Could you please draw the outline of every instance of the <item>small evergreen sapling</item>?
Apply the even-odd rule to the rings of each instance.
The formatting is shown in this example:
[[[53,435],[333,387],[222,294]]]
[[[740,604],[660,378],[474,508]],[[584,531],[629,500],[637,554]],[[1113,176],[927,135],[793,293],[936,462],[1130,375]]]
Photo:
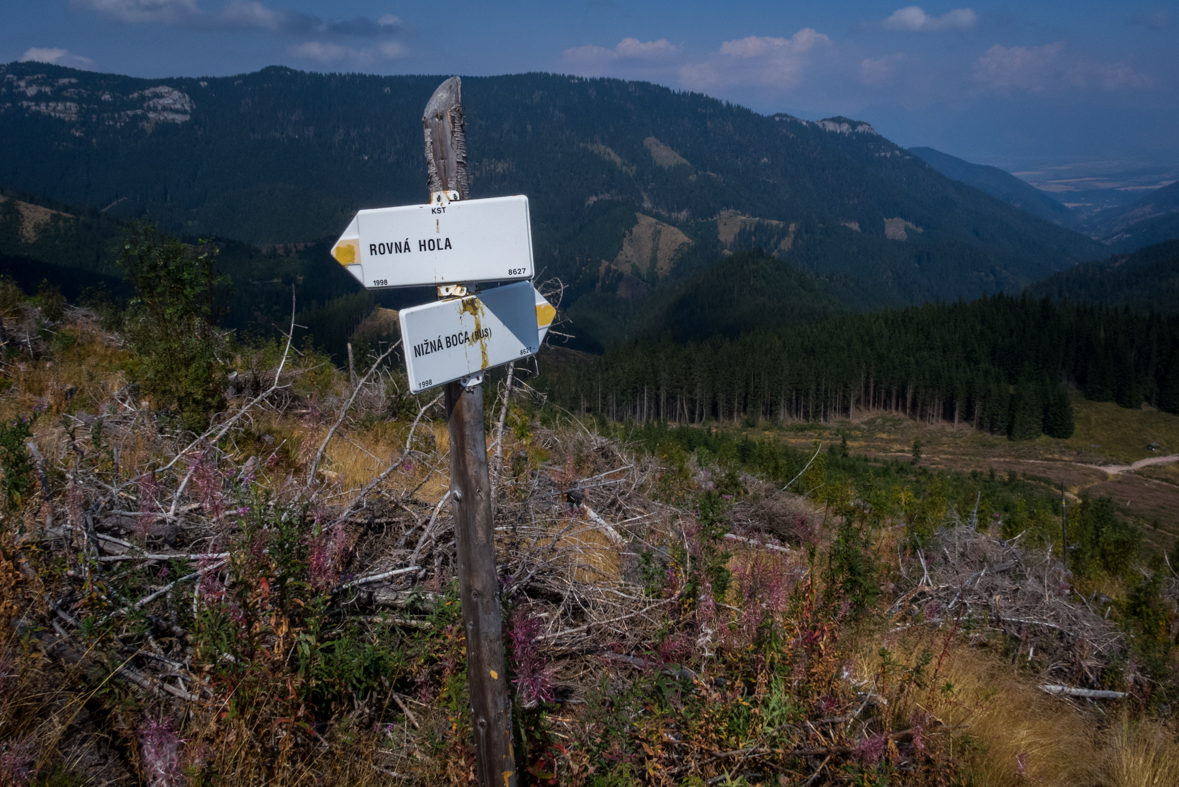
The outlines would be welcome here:
[[[217,354],[218,336],[214,327],[218,315],[217,300],[228,284],[228,279],[216,271],[212,253],[192,248],[176,238],[160,234],[153,224],[136,224],[125,244],[119,261],[137,291],[124,317],[124,332],[138,361],[131,376],[160,408],[178,412],[186,429],[203,430],[209,415],[222,407],[225,369]]]

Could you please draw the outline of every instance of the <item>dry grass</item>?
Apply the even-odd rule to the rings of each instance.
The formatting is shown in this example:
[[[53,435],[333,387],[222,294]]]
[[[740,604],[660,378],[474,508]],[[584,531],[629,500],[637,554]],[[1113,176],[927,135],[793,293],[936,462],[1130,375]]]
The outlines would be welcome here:
[[[1044,693],[991,652],[955,646],[945,660],[930,693],[928,710],[949,725],[967,725],[962,744],[968,747],[965,756],[967,782],[980,787],[1013,787],[1030,783],[1051,787],[1070,787],[1093,782],[1097,774],[1096,764],[1091,756],[1094,720],[1089,714],[1078,711],[1067,703]],[[939,688],[952,683],[953,691],[944,695]]]
[[[5,371],[11,386],[0,400],[0,419],[8,420],[31,411],[39,404],[47,404],[50,413],[73,412],[80,409],[95,410],[115,392],[128,384],[124,370],[131,360],[131,355],[99,327],[93,314],[77,308],[69,318],[69,325],[59,329],[58,346],[50,358],[14,360]],[[5,321],[12,332],[12,315],[5,315]]]
[[[892,657],[911,665],[923,650],[934,655],[926,690],[897,696],[884,692],[895,717],[905,719],[924,712],[948,727],[955,728],[950,753],[962,763],[962,783],[976,787],[1022,787],[1032,783],[1044,787],[1072,787],[1076,785],[1107,785],[1111,787],[1179,784],[1174,775],[1179,749],[1173,739],[1167,739],[1162,728],[1148,725],[1126,726],[1104,731],[1098,730],[1099,717],[1038,689],[1034,677],[1009,664],[992,650],[952,642],[947,648],[945,632],[937,631],[924,636],[910,636],[891,644]],[[881,645],[881,640],[870,640],[860,652],[856,675],[865,686],[877,679],[880,661],[877,651],[870,651],[867,644]]]
[[[1162,787],[1166,785],[1179,785],[1179,745],[1174,727],[1151,721],[1135,723],[1124,720],[1109,732],[1103,753],[1101,771],[1104,783],[1110,787]]]
[[[50,222],[54,216],[59,216],[64,219],[73,221],[75,217],[69,214],[56,211],[40,206],[18,200],[14,200],[22,220],[21,237],[26,244],[35,242],[42,228]],[[11,198],[0,196],[0,203],[4,202]]]

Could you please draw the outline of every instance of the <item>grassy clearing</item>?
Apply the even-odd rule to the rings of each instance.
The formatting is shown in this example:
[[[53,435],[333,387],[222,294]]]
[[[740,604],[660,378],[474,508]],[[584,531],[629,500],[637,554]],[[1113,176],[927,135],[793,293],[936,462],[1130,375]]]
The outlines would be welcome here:
[[[1090,450],[1115,464],[1127,464],[1150,457],[1179,453],[1179,416],[1152,409],[1128,410],[1108,402],[1100,403],[1074,398],[1074,417],[1077,429],[1073,437],[1065,442],[1068,447],[1080,453]],[[1157,441],[1160,447],[1157,452],[1149,451],[1146,446]]]
[[[867,414],[853,422],[845,420],[832,424],[810,423],[753,427],[718,423],[715,428],[754,439],[780,442],[801,451],[812,450],[816,439],[829,446],[846,440],[849,453],[875,460],[909,460],[914,442],[920,440],[922,455],[920,466],[959,473],[1012,474],[1041,480],[1045,492],[1062,484],[1074,503],[1084,494],[1113,497],[1123,515],[1140,520],[1146,527],[1147,538],[1152,547],[1170,548],[1171,540],[1179,535],[1179,464],[1154,465],[1112,476],[1100,467],[1130,464],[1138,460],[1179,453],[1179,417],[1152,409],[1128,410],[1111,403],[1096,403],[1076,397],[1073,402],[1077,431],[1071,439],[1061,440],[1043,436],[1031,441],[1017,442],[960,425],[923,423],[891,414]],[[1146,449],[1151,442],[1160,443],[1157,452]]]

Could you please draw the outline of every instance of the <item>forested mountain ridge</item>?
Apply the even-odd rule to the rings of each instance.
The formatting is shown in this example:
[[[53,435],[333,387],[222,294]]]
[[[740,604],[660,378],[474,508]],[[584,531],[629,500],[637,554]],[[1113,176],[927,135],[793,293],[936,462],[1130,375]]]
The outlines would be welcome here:
[[[695,423],[711,420],[754,423],[851,419],[862,410],[888,410],[927,422],[962,422],[1016,439],[1071,436],[1073,425],[1067,385],[1075,386],[1093,401],[1112,401],[1131,410],[1148,403],[1168,413],[1179,413],[1179,319],[1098,306],[998,295],[968,303],[938,304],[837,316],[817,323],[682,344],[669,337],[639,339],[618,346],[588,363],[551,369],[542,383],[557,401],[574,411],[605,415],[611,419]]]
[[[824,282],[837,279],[841,301],[857,309],[1014,290],[1081,260],[1104,256],[1098,243],[1028,215],[939,174],[862,123],[839,118],[813,123],[782,115],[767,117],[724,102],[643,83],[527,74],[463,80],[473,197],[525,192],[530,198],[538,268],[567,282],[566,306],[591,292],[632,300],[716,263],[722,251],[759,246]],[[126,217],[150,216],[171,232],[213,234],[259,244],[309,241],[337,234],[357,208],[420,202],[426,192],[420,121],[422,107],[441,78],[311,74],[277,67],[232,78],[144,80],[29,63],[0,65],[0,132],[9,143],[0,148],[0,184]],[[654,242],[625,244],[639,230],[669,238],[668,226],[685,237],[671,252]],[[738,217],[736,232],[721,233],[722,216]],[[650,248],[658,264],[635,258],[635,248]]]
[[[1144,246],[1179,237],[1179,182],[1175,182],[1147,194],[1125,207],[1111,209],[1100,214],[1095,219],[1099,233],[1116,251],[1129,252]]]
[[[1127,206],[1108,210],[1098,215],[1096,220],[1105,233],[1115,238],[1117,233],[1136,223],[1153,218],[1179,212],[1179,181],[1149,192]]]
[[[1055,224],[1083,232],[1086,228],[1083,218],[1060,202],[1019,178],[997,167],[975,164],[928,147],[915,147],[908,150],[944,175],[978,189],[1004,202]]]
[[[1027,291],[1032,296],[1111,306],[1126,306],[1142,312],[1152,311],[1167,316],[1179,315],[1179,238],[1142,248],[1131,254],[1114,255],[1104,260],[1087,262],[1056,274],[1030,286]]]
[[[326,242],[257,247],[234,240],[184,238],[214,256],[214,266],[229,277],[229,286],[222,290],[217,309],[220,326],[245,334],[270,334],[288,328],[293,287],[299,312],[297,322],[313,336],[315,343],[342,359],[348,336],[374,305],[374,296],[359,289],[353,278],[331,260]],[[0,275],[7,276],[29,293],[36,291],[44,279],[58,288],[72,302],[89,297],[106,298],[119,303],[133,294],[118,259],[132,228],[127,222],[95,210],[59,204],[29,194],[0,190]]]

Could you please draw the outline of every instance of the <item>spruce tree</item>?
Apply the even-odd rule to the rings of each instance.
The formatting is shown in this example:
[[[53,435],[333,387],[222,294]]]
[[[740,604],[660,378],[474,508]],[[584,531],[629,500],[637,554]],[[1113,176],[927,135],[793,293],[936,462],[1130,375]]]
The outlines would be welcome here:
[[[1160,387],[1158,400],[1159,408],[1165,412],[1179,414],[1179,352],[1175,352],[1172,357],[1169,370]]]
[[[1086,396],[1089,400],[1100,402],[1113,400],[1116,392],[1115,371],[1115,365],[1108,351],[1098,351],[1093,357],[1090,362],[1086,379]]]
[[[1123,408],[1132,409],[1140,409],[1143,402],[1143,395],[1141,381],[1137,375],[1134,366],[1132,357],[1125,354],[1117,365],[1116,388],[1116,403]]]
[[[1068,392],[1063,385],[1058,385],[1050,393],[1044,415],[1044,432],[1051,437],[1061,439],[1068,439],[1075,433],[1075,426],[1072,406]]]
[[[1021,378],[1017,384],[1011,399],[1008,435],[1011,440],[1031,440],[1041,435],[1044,416],[1043,408],[1036,391],[1036,387],[1025,378]]]

